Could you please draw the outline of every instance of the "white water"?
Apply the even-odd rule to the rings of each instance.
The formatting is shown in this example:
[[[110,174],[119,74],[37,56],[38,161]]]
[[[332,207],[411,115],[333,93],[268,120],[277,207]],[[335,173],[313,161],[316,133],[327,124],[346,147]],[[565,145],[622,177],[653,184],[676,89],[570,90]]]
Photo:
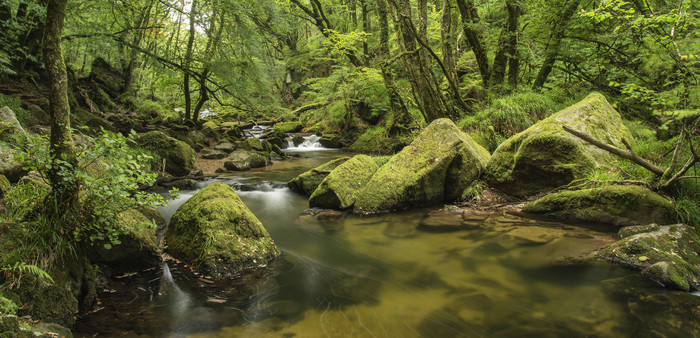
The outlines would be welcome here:
[[[287,151],[299,152],[308,151],[325,151],[338,150],[333,148],[327,148],[323,147],[319,141],[321,137],[313,134],[307,136],[303,136],[304,142],[296,146],[294,144],[291,139],[286,140],[288,141],[288,148],[284,149]]]

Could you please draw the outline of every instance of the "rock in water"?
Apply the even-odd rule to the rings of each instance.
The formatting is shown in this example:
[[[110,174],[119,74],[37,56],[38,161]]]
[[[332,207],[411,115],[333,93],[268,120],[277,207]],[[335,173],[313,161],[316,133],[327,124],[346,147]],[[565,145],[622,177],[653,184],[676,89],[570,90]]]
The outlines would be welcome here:
[[[328,175],[330,171],[334,169],[346,161],[350,159],[350,157],[343,157],[328,162],[322,165],[301,174],[287,183],[287,186],[293,191],[297,193],[309,196],[314,192],[324,179]]]
[[[279,254],[278,249],[261,223],[243,203],[233,189],[224,183],[216,182],[207,186],[180,207],[171,219],[165,234],[167,249],[173,256],[189,263],[194,270],[215,278],[232,278],[241,270],[264,265]]]
[[[584,171],[613,162],[613,157],[606,152],[587,143],[564,131],[561,126],[568,125],[575,129],[586,133],[604,142],[621,147],[623,138],[630,141],[632,137],[619,114],[607,101],[604,96],[598,93],[592,93],[583,100],[541,121],[502,143],[495,151],[486,168],[484,178],[489,185],[511,195],[523,197],[550,190],[567,184],[574,180],[583,177]]]
[[[643,276],[656,281],[667,287],[687,291],[700,289],[700,257],[697,253],[700,242],[700,234],[695,228],[680,224],[662,226],[652,225],[628,227],[620,230],[620,235],[623,239],[602,250],[599,255],[604,258],[642,271]]]
[[[378,168],[376,161],[372,157],[365,155],[357,155],[337,167],[326,177],[312,194],[309,200],[309,206],[314,207],[332,209],[346,209],[353,206],[356,200],[357,196],[365,187]]]
[[[248,170],[252,168],[260,168],[272,163],[271,162],[270,159],[254,151],[241,149],[237,149],[230,154],[228,156],[225,160],[224,167],[228,170],[241,171]]]
[[[490,156],[487,150],[474,142],[470,137],[459,130],[451,120],[442,118],[434,121],[409,145],[393,157],[377,171],[368,184],[366,189],[360,193],[355,204],[354,213],[369,213],[384,212],[416,206],[428,205],[457,199],[472,182],[479,177]]]
[[[613,185],[604,187],[571,191],[566,191],[550,194],[528,204],[523,208],[523,212],[542,214],[559,218],[612,224],[618,226],[624,226],[654,223],[667,224],[675,222],[675,214],[674,209],[670,201],[655,193],[647,188],[639,186],[619,186]]]
[[[195,153],[194,149],[185,143],[169,136],[162,132],[158,131],[151,131],[137,137],[136,141],[138,145],[155,153],[162,157],[166,162],[165,171],[175,176],[184,176],[190,173],[194,166]]]

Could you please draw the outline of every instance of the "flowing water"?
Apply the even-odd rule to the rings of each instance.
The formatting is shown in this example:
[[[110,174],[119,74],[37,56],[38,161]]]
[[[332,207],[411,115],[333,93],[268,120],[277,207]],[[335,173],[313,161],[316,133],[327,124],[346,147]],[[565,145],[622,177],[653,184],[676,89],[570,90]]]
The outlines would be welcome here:
[[[501,212],[471,212],[459,213],[438,207],[367,217],[348,215],[307,213],[307,199],[289,191],[283,183],[302,172],[344,154],[337,152],[304,152],[300,158],[277,162],[273,166],[217,179],[233,186],[246,204],[264,224],[283,254],[266,268],[243,274],[240,278],[212,283],[198,279],[184,264],[173,262],[164,263],[162,269],[114,280],[101,296],[103,309],[79,321],[73,330],[77,336],[306,337],[556,337],[565,336],[632,337],[687,337],[700,335],[700,297],[680,292],[668,291],[640,278],[638,273],[593,259],[595,250],[612,242],[616,235],[604,227],[528,219]],[[180,198],[161,210],[168,217],[194,192],[182,192]],[[455,232],[434,231],[457,227]]]

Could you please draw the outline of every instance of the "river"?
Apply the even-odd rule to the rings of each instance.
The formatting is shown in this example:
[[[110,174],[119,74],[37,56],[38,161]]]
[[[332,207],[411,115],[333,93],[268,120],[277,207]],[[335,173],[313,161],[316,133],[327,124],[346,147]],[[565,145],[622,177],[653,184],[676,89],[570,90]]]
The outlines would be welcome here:
[[[246,273],[236,279],[211,283],[198,279],[184,264],[171,261],[164,263],[161,269],[111,280],[101,295],[101,310],[80,319],[73,329],[76,336],[279,337],[557,337],[565,336],[622,337],[687,337],[700,335],[699,319],[700,298],[686,293],[666,290],[641,278],[639,273],[594,259],[595,250],[616,240],[616,235],[605,227],[588,224],[571,224],[524,218],[503,212],[463,212],[439,211],[442,206],[374,216],[348,216],[320,218],[304,213],[308,206],[307,199],[286,189],[285,182],[302,172],[345,154],[325,151],[300,152],[302,157],[277,162],[269,167],[217,178],[234,187],[243,201],[263,223],[283,254],[266,268]],[[185,192],[162,211],[168,219],[178,206],[196,192]],[[460,226],[459,232],[424,231],[429,225]]]

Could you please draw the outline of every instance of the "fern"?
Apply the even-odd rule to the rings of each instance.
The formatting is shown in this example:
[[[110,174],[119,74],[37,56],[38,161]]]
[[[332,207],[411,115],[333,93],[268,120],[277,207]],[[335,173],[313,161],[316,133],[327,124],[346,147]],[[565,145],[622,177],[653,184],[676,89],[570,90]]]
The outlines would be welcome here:
[[[51,283],[55,283],[53,279],[47,272],[35,265],[29,264],[22,262],[16,262],[12,265],[7,265],[0,268],[0,270],[3,274],[5,278],[5,283],[2,284],[2,288],[12,289],[15,286],[19,286],[22,278],[27,275],[37,277],[41,281],[47,281]]]

